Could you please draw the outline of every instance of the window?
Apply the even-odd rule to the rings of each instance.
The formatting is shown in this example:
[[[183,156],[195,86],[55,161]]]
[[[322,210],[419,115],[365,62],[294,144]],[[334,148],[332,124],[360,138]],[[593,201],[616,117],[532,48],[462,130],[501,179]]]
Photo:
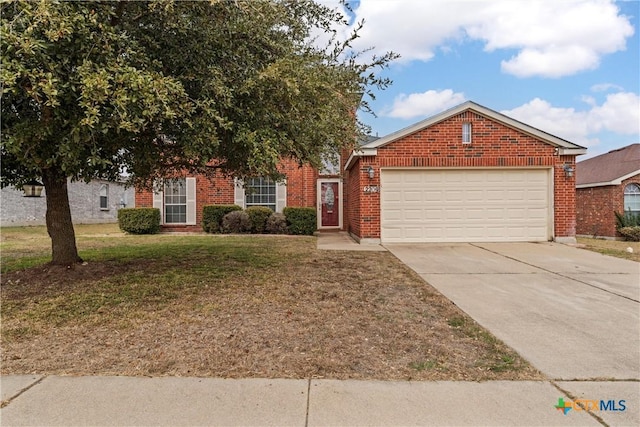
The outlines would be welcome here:
[[[472,126],[470,122],[464,122],[462,125],[462,143],[466,144],[470,144],[471,142],[471,136]]]
[[[339,175],[340,169],[341,159],[339,155],[335,159],[327,156],[323,157],[322,163],[322,167],[320,171],[320,175]]]
[[[640,215],[640,185],[632,183],[627,185],[624,190],[624,211],[636,216]]]
[[[99,194],[99,205],[101,210],[108,210],[108,184],[104,184],[100,187]]]
[[[164,196],[165,218],[165,223],[172,224],[183,224],[187,222],[187,199],[186,180],[184,178],[178,179],[166,180],[164,184]]]
[[[256,206],[264,206],[276,211],[276,184],[272,179],[259,177],[260,178],[251,178],[248,180],[245,192],[245,207]]]

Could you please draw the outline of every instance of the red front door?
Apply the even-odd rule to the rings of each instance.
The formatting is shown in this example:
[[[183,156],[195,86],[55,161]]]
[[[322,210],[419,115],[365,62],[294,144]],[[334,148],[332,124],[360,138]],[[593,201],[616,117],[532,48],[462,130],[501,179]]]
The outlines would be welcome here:
[[[321,182],[321,227],[339,227],[339,211],[340,207],[339,200],[339,191],[338,182]]]

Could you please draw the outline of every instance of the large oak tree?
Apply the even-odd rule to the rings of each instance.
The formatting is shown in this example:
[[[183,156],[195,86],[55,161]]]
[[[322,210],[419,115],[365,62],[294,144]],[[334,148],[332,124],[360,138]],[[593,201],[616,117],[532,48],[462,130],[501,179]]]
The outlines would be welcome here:
[[[368,107],[360,95],[374,87],[385,88],[390,82],[374,73],[396,57],[391,53],[365,61],[349,47],[359,27],[344,40],[338,40],[335,29],[348,26],[345,16],[308,0],[216,0],[208,2],[155,1],[151,2],[94,2],[12,1],[1,4],[2,96],[2,185],[18,185],[40,178],[45,186],[47,202],[46,224],[52,243],[52,263],[66,265],[81,261],[77,250],[68,199],[67,180],[115,179],[125,172],[133,185],[150,187],[156,179],[180,172],[210,173],[213,158],[217,169],[243,177],[256,174],[277,177],[278,159],[289,157],[318,166],[323,156],[352,144],[363,128],[354,115],[355,107]],[[318,48],[320,38],[330,40]]]

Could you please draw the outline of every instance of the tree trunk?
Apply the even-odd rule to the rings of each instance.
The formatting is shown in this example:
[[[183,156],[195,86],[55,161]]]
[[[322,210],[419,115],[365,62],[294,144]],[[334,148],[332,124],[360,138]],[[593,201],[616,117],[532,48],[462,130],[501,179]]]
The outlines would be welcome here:
[[[46,220],[47,230],[52,242],[52,264],[59,265],[71,265],[82,262],[77,250],[75,236],[70,209],[68,196],[67,181],[65,174],[55,168],[43,170],[42,177],[46,192]]]

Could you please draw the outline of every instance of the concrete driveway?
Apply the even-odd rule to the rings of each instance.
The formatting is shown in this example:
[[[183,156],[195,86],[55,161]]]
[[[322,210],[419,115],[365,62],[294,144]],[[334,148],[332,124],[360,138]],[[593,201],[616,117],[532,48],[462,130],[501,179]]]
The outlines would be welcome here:
[[[387,249],[482,325],[518,352],[553,381],[570,381],[574,385],[588,386],[589,380],[640,380],[640,264],[556,243],[474,243],[470,244],[388,244]],[[639,388],[637,382],[629,385]],[[579,395],[580,387],[573,391]]]

